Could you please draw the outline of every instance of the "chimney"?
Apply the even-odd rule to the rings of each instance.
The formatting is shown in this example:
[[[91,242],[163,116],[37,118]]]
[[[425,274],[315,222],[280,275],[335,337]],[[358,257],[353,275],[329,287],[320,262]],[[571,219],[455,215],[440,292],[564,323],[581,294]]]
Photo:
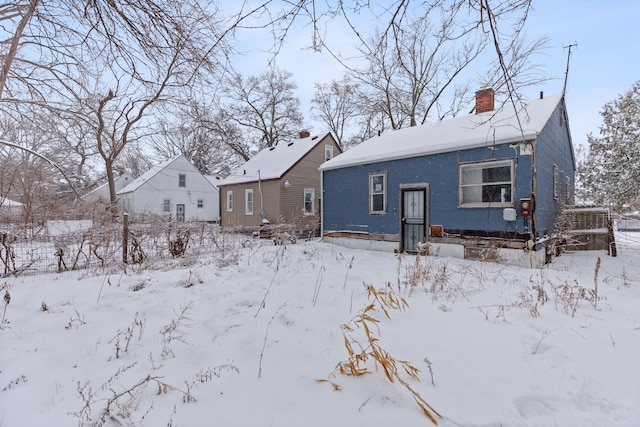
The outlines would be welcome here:
[[[476,92],[476,114],[487,112],[494,110],[494,91],[491,87],[487,89],[483,89]]]
[[[301,139],[306,138],[310,136],[310,132],[308,130],[304,129],[299,132],[299,138]]]

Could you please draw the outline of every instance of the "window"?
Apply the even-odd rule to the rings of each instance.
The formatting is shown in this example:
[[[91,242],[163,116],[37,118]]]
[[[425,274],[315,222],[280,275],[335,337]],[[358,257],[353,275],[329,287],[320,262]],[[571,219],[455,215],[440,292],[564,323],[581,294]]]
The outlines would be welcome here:
[[[325,145],[325,161],[331,160],[333,157],[333,147],[329,145]]]
[[[513,206],[514,169],[512,160],[504,160],[500,161],[496,161],[468,164],[461,164],[459,167],[459,206],[464,207],[480,207],[490,205],[498,207],[509,206]]]
[[[202,199],[197,199],[197,207],[200,208],[204,208],[204,200]]]
[[[227,212],[232,212],[233,210],[233,191],[227,191],[227,203],[226,208]]]
[[[164,199],[163,201],[163,205],[162,210],[164,213],[171,213],[171,200],[169,199]]]
[[[179,174],[178,179],[179,177],[179,184],[178,182],[179,187],[186,187],[186,174]]]
[[[553,167],[553,196],[556,201],[559,197],[559,175],[558,166],[554,164]]]
[[[369,174],[369,213],[384,213],[386,204],[386,173]]]
[[[304,214],[307,215],[311,215],[315,214],[315,205],[314,201],[315,197],[315,190],[313,189],[304,189]]]
[[[245,192],[245,214],[248,215],[252,215],[253,213],[253,189],[246,189]]]
[[[571,204],[571,203],[573,199],[572,194],[572,190],[571,179],[569,176],[565,176],[565,191],[566,203]]]

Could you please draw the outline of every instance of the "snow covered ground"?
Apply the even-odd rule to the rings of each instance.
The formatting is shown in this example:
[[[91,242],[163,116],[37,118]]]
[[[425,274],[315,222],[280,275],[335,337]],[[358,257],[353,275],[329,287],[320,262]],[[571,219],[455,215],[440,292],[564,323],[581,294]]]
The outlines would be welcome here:
[[[74,272],[0,279],[1,294],[10,296],[10,304],[2,306],[4,320],[0,334],[0,427],[40,426],[409,426],[432,425],[411,395],[410,387],[443,416],[436,421],[443,426],[640,426],[640,233],[619,233],[617,258],[602,252],[567,253],[540,270],[446,258],[405,256],[344,248],[317,241],[275,246],[268,241],[236,242],[209,256],[183,260],[157,268],[131,268],[125,273]],[[399,368],[392,384],[379,364],[375,363],[364,326],[368,326],[374,346]],[[337,365],[348,366],[350,361],[368,374],[356,377],[340,374]],[[420,382],[406,374],[400,362],[419,369]]]

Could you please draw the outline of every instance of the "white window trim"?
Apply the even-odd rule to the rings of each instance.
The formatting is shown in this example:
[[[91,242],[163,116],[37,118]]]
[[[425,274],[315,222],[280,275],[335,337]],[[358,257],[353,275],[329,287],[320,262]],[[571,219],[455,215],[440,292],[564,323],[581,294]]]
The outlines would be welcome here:
[[[303,194],[303,207],[304,215],[307,216],[311,216],[315,215],[315,189],[311,188],[305,188]],[[306,211],[306,197],[309,192],[311,195],[311,212]]]
[[[253,215],[254,211],[254,204],[253,189],[245,189],[245,214],[248,215]],[[251,201],[249,201],[249,195],[251,195]]]
[[[387,198],[387,172],[377,172],[375,173],[369,173],[368,180],[369,195],[368,196],[368,204],[369,214],[386,214]],[[372,187],[373,179],[375,176],[383,176],[383,189],[382,193],[383,197],[383,206],[382,210],[373,210],[373,196],[381,193],[375,192],[375,194]]]
[[[325,152],[324,150],[325,161],[331,160],[333,157],[333,146],[329,145],[325,145]],[[327,155],[328,151],[330,153],[328,157]]]
[[[197,208],[201,209],[204,208],[204,199],[197,199]]]
[[[171,206],[171,200],[169,199],[163,199],[162,208],[162,212],[171,214],[172,211]]]
[[[179,174],[178,177],[178,186],[181,188],[186,188],[186,174]]]
[[[228,190],[226,194],[227,194],[227,198],[226,209],[227,212],[233,212],[233,192],[232,190]]]
[[[494,208],[512,207],[514,206],[515,192],[515,165],[513,159],[502,160],[486,161],[465,163],[459,164],[458,185],[458,194],[459,198],[458,203],[458,208],[477,208],[496,207]],[[468,168],[483,169],[483,166],[491,167],[510,166],[511,178],[511,200],[507,202],[472,202],[463,203],[463,187],[468,187],[477,186],[483,184],[472,184],[462,185],[462,178],[463,170]],[[499,185],[500,182],[490,184]]]

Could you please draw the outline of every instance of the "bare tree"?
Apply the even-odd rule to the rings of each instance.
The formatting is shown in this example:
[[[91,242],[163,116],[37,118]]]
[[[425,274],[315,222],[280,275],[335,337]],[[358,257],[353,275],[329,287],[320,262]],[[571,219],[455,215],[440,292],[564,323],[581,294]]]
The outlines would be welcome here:
[[[497,94],[503,94],[505,100],[515,103],[521,100],[521,89],[528,86],[536,85],[549,79],[548,75],[541,64],[535,62],[534,57],[547,48],[549,39],[545,36],[528,42],[525,29],[527,20],[531,7],[531,0],[499,1],[492,3],[487,0],[476,0],[473,7],[479,14],[479,24],[484,32],[488,34],[493,46],[494,59],[489,67],[489,72],[479,78],[482,85],[494,88]],[[506,26],[507,30],[502,30]]]
[[[6,144],[0,145],[0,196],[9,198],[22,203],[22,222],[43,222],[64,199],[64,192],[61,186],[64,182],[52,164],[45,159],[52,154],[48,149],[49,135],[44,125],[36,120],[18,125],[7,120],[3,120],[0,132],[0,140],[7,141],[22,140],[22,148]],[[33,153],[43,153],[38,156]]]
[[[154,163],[149,156],[148,150],[144,150],[140,143],[131,143],[126,146],[114,165],[114,174],[121,175],[127,172],[134,179],[142,175],[154,166]]]
[[[259,148],[252,139],[246,137],[242,127],[235,121],[229,119],[227,111],[220,108],[212,119],[203,123],[204,127],[218,138],[218,141],[230,150],[231,157],[229,157],[229,167],[223,175],[228,175],[235,167],[248,160],[257,152]]]
[[[363,92],[359,94],[358,101],[360,108],[360,114],[357,119],[356,124],[356,132],[351,138],[348,145],[353,146],[358,144],[374,136],[379,135],[385,130],[388,122],[385,105],[377,100],[375,96],[370,93]]]
[[[233,144],[241,141],[240,131],[227,123],[220,122],[220,116],[214,116],[215,107],[206,105],[202,101],[194,100],[178,107],[178,110],[173,112],[174,116],[160,122],[161,132],[153,136],[151,146],[160,159],[167,159],[182,154],[202,173],[207,175],[226,176],[245,159],[244,155],[239,154]]]
[[[138,140],[140,136],[138,127],[142,122],[148,109],[161,99],[161,95],[167,88],[177,63],[177,57],[175,57],[164,71],[164,75],[159,83],[150,87],[146,94],[136,96],[134,91],[128,92],[135,85],[132,80],[121,92],[115,92],[111,89],[97,101],[97,107],[94,111],[96,121],[95,132],[95,139],[98,152],[104,163],[107,179],[109,185],[112,208],[112,213],[116,212],[116,200],[114,167],[119,156],[124,149],[130,142]]]
[[[300,101],[294,96],[295,84],[292,80],[292,73],[272,67],[265,72],[258,76],[251,76],[245,79],[239,74],[235,74],[227,85],[225,95],[229,100],[221,111],[225,119],[235,123],[243,129],[244,137],[258,149],[277,145],[281,141],[285,141],[296,137],[302,127],[303,117],[300,111]]]
[[[359,90],[359,84],[351,79],[347,74],[340,81],[334,80],[328,83],[315,83],[314,97],[312,100],[312,117],[326,124],[332,132],[341,148],[345,149],[348,142],[346,133],[346,129],[352,125],[362,113],[361,96]]]
[[[217,84],[228,49],[224,40],[238,21],[229,21],[227,29],[221,28],[221,17],[213,5],[193,0],[180,2],[165,0],[151,0],[143,2],[114,2],[107,0],[91,1],[81,8],[73,0],[62,0],[52,3],[33,0],[14,6],[0,7],[0,22],[15,27],[12,38],[1,44],[4,55],[0,79],[5,95],[0,96],[0,108],[10,105],[19,108],[26,104],[39,107],[73,125],[75,132],[65,135],[65,141],[79,157],[81,163],[87,160],[83,156],[98,153],[106,170],[114,209],[116,200],[112,168],[128,143],[142,141],[153,131],[157,107],[171,99],[176,102],[187,93],[180,90],[194,85]]]
[[[0,21],[4,26],[8,23],[16,22],[15,29],[13,36],[9,38],[9,42],[2,43],[8,45],[4,56],[4,60],[0,69],[0,99],[2,99],[5,86],[13,63],[17,55],[20,42],[26,26],[28,25],[39,3],[39,0],[31,0],[26,3],[7,3],[0,6]]]
[[[310,24],[313,50],[329,52],[349,66],[325,41],[323,27],[340,18],[355,31],[369,66],[355,73],[362,88],[367,87],[366,102],[359,118],[363,125],[355,139],[384,128],[377,121],[383,111],[390,127],[396,128],[456,114],[471,86],[464,72],[485,48],[493,43],[494,66],[480,81],[493,85],[513,100],[522,86],[536,80],[536,69],[529,61],[542,44],[525,42],[524,28],[532,0],[438,0],[430,1],[394,0],[383,5],[355,0],[326,4],[313,0],[277,3],[267,0],[250,9],[244,1],[236,14],[225,20],[213,4],[197,1],[147,0],[143,2],[95,0],[79,6],[74,0],[20,0],[0,6],[0,24],[9,36],[0,41],[0,115],[28,117],[32,108],[40,108],[60,123],[54,134],[57,147],[66,146],[72,156],[61,158],[74,176],[81,177],[91,156],[98,153],[110,179],[112,203],[116,203],[112,171],[128,144],[143,149],[150,136],[162,129],[158,118],[173,106],[183,104],[195,92],[205,92],[216,98],[230,50],[224,41],[236,32],[251,27],[244,22],[254,16],[260,20],[259,28],[272,27],[275,56],[294,23]],[[256,150],[296,136],[303,122],[290,74],[272,67],[260,76],[245,79],[237,74],[226,87],[227,103],[206,121],[217,142],[247,160]],[[355,24],[354,17],[368,13],[379,29],[373,38]],[[179,132],[180,126],[167,124],[162,132]],[[188,130],[195,141],[209,140]]]
[[[533,61],[535,55],[546,47],[546,38],[528,41],[524,30],[532,0],[436,0],[428,2],[407,0],[397,0],[381,4],[356,0],[340,2],[330,5],[321,5],[315,0],[304,0],[279,14],[274,33],[276,55],[294,21],[308,21],[312,36],[311,49],[328,52],[348,69],[367,91],[377,110],[382,109],[388,118],[385,127],[397,128],[415,125],[456,115],[470,101],[475,90],[482,85],[492,86],[507,99],[519,98],[521,88],[549,79],[540,66]],[[369,66],[362,68],[354,67],[352,63],[338,52],[338,47],[329,43],[325,36],[337,19],[350,27],[360,43],[361,57],[349,59],[365,60]],[[369,16],[368,25],[377,25],[377,32],[368,35],[359,24],[364,16]],[[485,71],[474,77],[469,71],[469,65],[480,61]]]
[[[420,10],[420,16],[416,13],[408,13],[401,19],[392,20],[387,28],[373,36],[361,49],[364,57],[368,63],[368,67],[356,73],[360,81],[368,85],[384,108],[391,128],[395,129],[425,123],[428,118],[438,118],[443,115],[439,112],[441,99],[445,97],[460,96],[454,85],[460,75],[479,55],[488,43],[487,37],[466,20],[466,10],[462,7],[451,7],[444,2],[435,2]]]

